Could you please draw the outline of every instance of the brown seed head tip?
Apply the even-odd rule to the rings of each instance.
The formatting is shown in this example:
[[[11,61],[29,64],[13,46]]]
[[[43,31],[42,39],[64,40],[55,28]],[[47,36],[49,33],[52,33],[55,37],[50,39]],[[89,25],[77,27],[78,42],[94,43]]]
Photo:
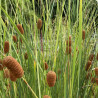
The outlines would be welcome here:
[[[93,60],[94,56],[94,54],[90,54],[89,59],[91,62]]]
[[[47,74],[47,82],[49,86],[49,87],[53,87],[55,85],[56,79],[56,73],[53,71],[49,71]]]
[[[96,67],[95,70],[95,75],[98,76],[98,67]]]
[[[17,61],[18,60],[15,60],[12,56],[8,56],[4,58],[3,61],[3,65],[4,65],[13,73],[16,78],[21,78],[23,76],[24,72],[21,66]]]
[[[10,76],[9,71],[6,67],[6,69],[4,69],[4,78],[9,78]]]
[[[46,61],[44,65],[45,70],[49,69],[48,68],[48,65]]]
[[[21,33],[22,34],[24,34],[24,30],[21,24],[17,24],[17,27]]]
[[[82,38],[84,41],[85,37],[85,30],[83,30],[82,33]]]
[[[71,40],[71,35],[69,35],[69,40]]]
[[[8,53],[9,51],[9,42],[7,41],[5,41],[4,46],[4,53]]]
[[[58,74],[61,74],[61,69],[59,67],[58,72]]]
[[[16,42],[17,42],[17,38],[14,34],[13,36],[13,41]]]
[[[95,81],[98,86],[98,78],[95,78]]]
[[[50,96],[46,95],[44,95],[43,98],[50,98]]]
[[[14,82],[17,80],[17,79],[11,71],[10,72],[10,80]]]
[[[42,20],[40,19],[38,19],[37,24],[37,28],[40,29],[41,29],[42,25]]]
[[[28,58],[28,56],[27,51],[24,55],[25,60],[29,59]]]
[[[96,58],[98,61],[98,52]]]
[[[92,62],[89,60],[86,65],[85,70],[88,71],[88,69],[89,69]]]
[[[71,46],[71,41],[70,39],[68,44],[68,40],[66,41],[67,47],[69,43],[69,46]]]

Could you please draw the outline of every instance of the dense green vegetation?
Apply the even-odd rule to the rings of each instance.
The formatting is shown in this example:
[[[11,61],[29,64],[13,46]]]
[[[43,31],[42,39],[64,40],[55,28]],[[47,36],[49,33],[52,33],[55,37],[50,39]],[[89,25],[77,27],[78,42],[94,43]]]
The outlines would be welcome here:
[[[98,14],[98,2],[95,0],[0,0],[0,59],[2,59],[6,56],[11,56],[15,58],[19,62],[22,67],[24,71],[24,76],[15,82],[13,82],[9,79],[4,78],[4,69],[0,71],[0,98],[43,98],[44,95],[48,95],[52,98],[93,98],[91,97],[98,98],[98,83],[91,81],[93,77],[98,79],[98,75],[96,77],[94,68],[98,67],[98,62],[96,58],[98,51]],[[51,70],[56,73],[56,82],[53,87],[49,87],[47,83],[47,78],[46,80],[47,73]],[[72,50],[70,54],[66,52],[66,48],[69,44],[67,45],[66,41],[68,40],[71,34],[71,48]],[[87,72],[85,69],[88,61],[91,54],[94,54],[94,59],[93,57],[92,63]],[[7,54],[4,53],[4,41],[9,41],[10,48]],[[38,19],[42,19],[42,26],[39,31],[37,27],[37,23]],[[24,34],[21,34],[16,25],[21,24],[24,30]],[[17,35],[17,42],[13,42],[13,35]],[[87,80],[87,74],[92,72],[92,77]],[[83,29],[85,32],[85,37],[83,41],[82,37],[82,33]],[[46,61],[49,67],[46,71],[44,67]],[[24,54],[27,52],[28,56],[27,61],[24,57]],[[20,38],[23,40],[21,44]],[[18,43],[18,48],[16,47]]]

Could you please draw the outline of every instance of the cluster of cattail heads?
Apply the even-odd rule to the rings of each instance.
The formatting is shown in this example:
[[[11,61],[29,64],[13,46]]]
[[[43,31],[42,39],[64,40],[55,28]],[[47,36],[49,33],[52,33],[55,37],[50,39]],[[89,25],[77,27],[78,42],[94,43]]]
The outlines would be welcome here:
[[[17,42],[17,38],[16,35],[13,35],[13,41],[16,42]]]
[[[67,54],[71,54],[72,49],[71,46],[71,36],[69,36],[69,40],[66,41],[66,46],[67,44],[66,48],[66,52]]]
[[[56,73],[53,71],[49,71],[47,74],[47,82],[49,87],[53,87],[55,85],[56,79]]]
[[[5,54],[9,52],[9,41],[5,41],[4,46],[4,52]]]
[[[10,78],[12,81],[16,81],[17,78],[21,78],[23,76],[24,72],[21,66],[13,57],[9,56],[8,56],[3,59],[3,64],[6,68],[7,66],[8,71],[9,69],[10,74]]]
[[[46,70],[48,69],[48,65],[47,62],[45,62],[44,67],[45,71]]]
[[[28,56],[27,51],[24,55],[25,60],[29,59],[28,58]]]
[[[44,95],[43,98],[50,98],[50,96],[46,95]]]
[[[82,38],[84,41],[85,37],[85,30],[83,30],[82,33]]]
[[[40,30],[42,26],[42,20],[40,19],[38,19],[37,24],[37,28]]]

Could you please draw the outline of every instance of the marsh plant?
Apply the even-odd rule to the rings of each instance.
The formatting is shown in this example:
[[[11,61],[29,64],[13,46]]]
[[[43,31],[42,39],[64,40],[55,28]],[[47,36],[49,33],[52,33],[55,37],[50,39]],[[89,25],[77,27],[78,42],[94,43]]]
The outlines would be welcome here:
[[[95,0],[0,0],[0,98],[98,98],[98,28],[98,2]]]

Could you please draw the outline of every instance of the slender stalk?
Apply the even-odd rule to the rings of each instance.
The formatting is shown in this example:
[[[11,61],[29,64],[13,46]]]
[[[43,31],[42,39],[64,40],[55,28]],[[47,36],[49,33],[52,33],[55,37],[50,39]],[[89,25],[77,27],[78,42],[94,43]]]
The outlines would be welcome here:
[[[23,80],[31,91],[35,97],[36,98],[38,98],[34,91],[33,90],[27,82],[26,79],[25,79],[22,77]]]

